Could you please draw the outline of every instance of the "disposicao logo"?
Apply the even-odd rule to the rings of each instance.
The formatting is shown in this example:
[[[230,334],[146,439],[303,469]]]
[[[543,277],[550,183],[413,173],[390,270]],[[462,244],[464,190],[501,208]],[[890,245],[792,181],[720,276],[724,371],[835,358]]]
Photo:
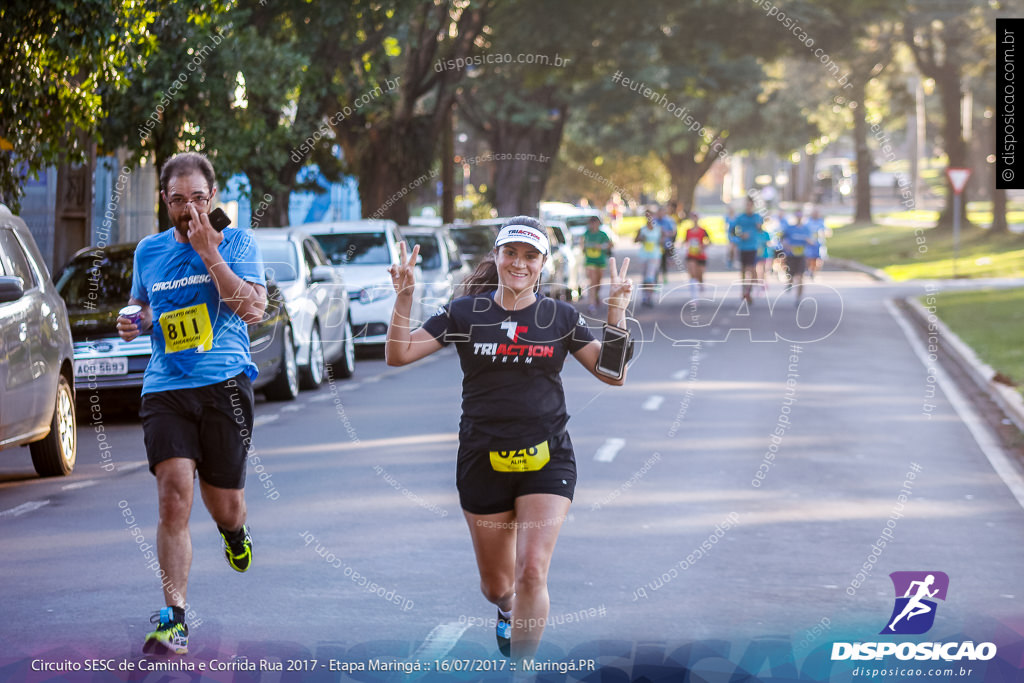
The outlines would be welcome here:
[[[945,601],[949,585],[949,575],[939,571],[902,571],[890,573],[895,593],[894,608],[880,635],[919,635],[928,632],[933,626],[938,605],[937,600]],[[972,661],[993,659],[998,651],[994,643],[989,642],[975,643],[971,641],[958,642],[833,642],[831,657],[832,661],[847,660],[880,660],[888,656],[894,656],[900,660],[933,660],[954,661],[963,659]]]
[[[937,605],[936,599],[945,601],[949,584],[948,574],[938,571],[902,571],[890,573],[890,577],[893,583],[896,597],[895,604],[887,625],[880,633],[884,635],[894,634],[909,635],[924,634],[933,627]]]

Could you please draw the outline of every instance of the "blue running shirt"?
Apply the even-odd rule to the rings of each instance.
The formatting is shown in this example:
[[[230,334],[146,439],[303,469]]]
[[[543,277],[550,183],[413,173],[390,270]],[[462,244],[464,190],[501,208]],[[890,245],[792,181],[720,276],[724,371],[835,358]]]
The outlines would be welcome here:
[[[153,310],[153,327],[151,331],[152,355],[144,376],[142,394],[171,390],[204,386],[224,381],[244,372],[254,380],[258,371],[251,359],[247,325],[223,302],[202,259],[189,243],[176,242],[173,229],[142,239],[135,252],[131,297],[149,304]],[[227,227],[218,249],[224,260],[241,279],[266,287],[262,259],[251,231]]]

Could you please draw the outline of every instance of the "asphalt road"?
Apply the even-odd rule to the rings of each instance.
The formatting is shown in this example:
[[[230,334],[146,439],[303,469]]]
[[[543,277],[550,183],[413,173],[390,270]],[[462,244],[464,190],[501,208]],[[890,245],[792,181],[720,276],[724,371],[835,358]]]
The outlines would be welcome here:
[[[564,376],[579,471],[576,499],[561,533],[549,580],[552,619],[538,660],[592,659],[608,680],[671,679],[688,661],[696,680],[726,680],[737,669],[765,677],[849,680],[855,662],[827,662],[833,641],[878,641],[895,603],[890,571],[942,571],[951,581],[926,639],[993,641],[1007,660],[1024,636],[1024,518],[1019,469],[941,378],[944,374],[887,298],[923,292],[922,285],[880,284],[859,273],[827,271],[810,287],[800,309],[777,281],[749,308],[742,305],[716,250],[708,290],[693,304],[681,274],[674,274],[654,309],[640,311],[632,326],[644,342],[624,388],[606,387],[569,360]],[[290,404],[259,402],[247,494],[255,547],[254,567],[242,576],[227,568],[213,522],[197,500],[191,525],[195,552],[188,599],[195,611],[188,661],[266,660],[263,671],[204,673],[213,680],[338,680],[341,663],[393,660],[499,662],[493,637],[493,609],[480,595],[472,549],[453,483],[461,378],[454,350],[445,350],[411,367],[387,368],[381,358],[360,358],[354,379],[333,381]],[[25,448],[0,453],[0,679],[51,680],[31,662],[81,662],[95,656],[138,665],[150,615],[161,606],[158,578],[143,552],[156,538],[155,484],[145,465],[141,428],[130,413],[96,419],[110,448],[102,450],[93,419],[80,413],[78,467],[67,479],[37,479]],[[306,661],[318,661],[313,672],[274,672],[272,662]],[[461,680],[508,677],[506,672],[460,673]],[[948,680],[991,680],[981,662],[974,673]],[[399,680],[399,676],[363,672],[359,680]],[[120,677],[159,679],[137,669]],[[423,680],[456,675],[437,670]]]

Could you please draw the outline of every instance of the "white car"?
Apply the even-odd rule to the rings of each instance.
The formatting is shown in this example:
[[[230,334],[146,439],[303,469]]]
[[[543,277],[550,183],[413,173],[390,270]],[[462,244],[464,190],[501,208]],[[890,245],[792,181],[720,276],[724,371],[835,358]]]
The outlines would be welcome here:
[[[586,231],[591,217],[602,218],[602,214],[598,209],[586,208],[576,208],[570,211],[563,211],[550,216],[550,220],[555,220],[564,222],[568,228],[574,240],[577,244],[581,243],[583,235]],[[604,220],[601,225],[604,227]]]
[[[471,272],[469,265],[462,256],[457,244],[446,227],[403,227],[399,231],[410,249],[418,245],[420,249],[420,265],[424,278],[424,309],[431,311],[462,295],[459,286]]]
[[[401,238],[395,221],[366,219],[363,220],[303,224],[303,229],[315,238],[332,264],[342,267],[350,300],[350,315],[356,344],[364,345],[384,344],[396,297],[387,267],[399,261],[399,244]],[[417,266],[415,274],[416,288],[413,298],[410,328],[415,328],[424,321],[423,278],[421,269]]]
[[[314,238],[302,230],[291,228],[261,228],[253,231],[268,275],[276,280],[283,294],[294,332],[300,386],[304,389],[315,389],[323,383],[327,362],[332,364],[335,375],[344,378],[352,377],[355,361],[353,331],[349,315],[350,306],[344,277],[340,269],[332,265]]]

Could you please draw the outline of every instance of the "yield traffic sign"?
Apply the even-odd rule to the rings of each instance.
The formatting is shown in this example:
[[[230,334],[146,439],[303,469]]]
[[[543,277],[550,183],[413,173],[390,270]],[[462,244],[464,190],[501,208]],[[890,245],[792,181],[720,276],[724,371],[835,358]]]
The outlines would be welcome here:
[[[947,167],[946,172],[947,176],[955,194],[961,194],[971,174],[971,169],[960,167]]]

